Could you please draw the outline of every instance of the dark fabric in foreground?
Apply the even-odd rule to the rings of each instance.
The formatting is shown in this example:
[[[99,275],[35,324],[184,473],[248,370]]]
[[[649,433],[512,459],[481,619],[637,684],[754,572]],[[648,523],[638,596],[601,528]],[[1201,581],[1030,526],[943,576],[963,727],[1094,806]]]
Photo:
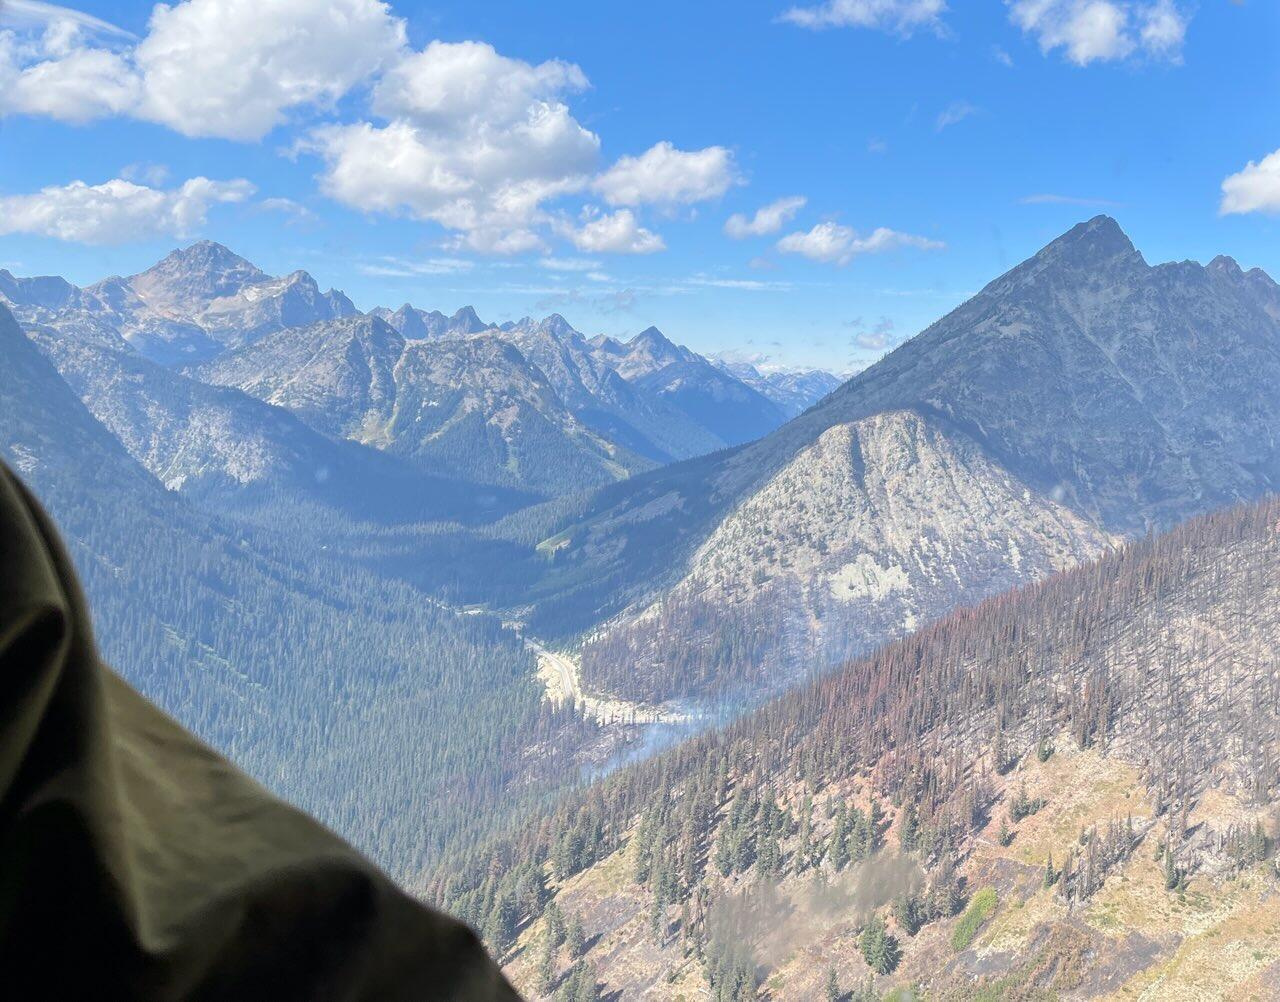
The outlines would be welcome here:
[[[85,606],[73,571],[51,525],[21,484],[0,465],[0,973],[6,997],[72,999],[513,999],[517,998],[468,928],[413,901],[352,848],[303,813],[277,800],[135,692],[97,658]]]

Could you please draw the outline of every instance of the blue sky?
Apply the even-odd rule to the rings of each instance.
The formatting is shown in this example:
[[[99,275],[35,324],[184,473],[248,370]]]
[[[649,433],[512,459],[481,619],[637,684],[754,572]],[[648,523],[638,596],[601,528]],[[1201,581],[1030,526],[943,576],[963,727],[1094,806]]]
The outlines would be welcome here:
[[[79,283],[140,270],[173,247],[202,236],[221,241],[275,274],[303,268],[366,308],[407,302],[448,312],[468,303],[492,321],[560,311],[581,330],[625,336],[652,324],[697,350],[759,354],[778,364],[860,368],[1075,223],[1103,211],[1115,216],[1150,261],[1229,255],[1280,277],[1280,5],[1262,0],[952,0],[837,0],[825,3],[392,3],[369,0],[189,0],[164,8],[121,0],[88,1],[73,11],[27,0],[10,0],[0,44],[0,265],[21,274],[60,273]]]

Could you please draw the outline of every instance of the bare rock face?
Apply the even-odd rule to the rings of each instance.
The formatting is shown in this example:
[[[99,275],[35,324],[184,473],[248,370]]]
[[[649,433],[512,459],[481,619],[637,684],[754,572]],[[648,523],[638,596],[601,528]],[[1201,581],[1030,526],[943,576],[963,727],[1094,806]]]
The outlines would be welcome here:
[[[621,609],[666,609],[671,630],[659,659],[684,665],[665,672],[664,687],[681,674],[701,688],[716,674],[679,656],[715,607],[733,611],[732,589],[748,594],[757,578],[776,576],[775,597],[738,616],[733,631],[760,639],[786,621],[793,636],[840,636],[845,627],[807,625],[841,592],[866,595],[846,620],[868,638],[882,638],[888,623],[923,620],[976,594],[952,586],[958,570],[995,590],[1096,552],[1112,534],[1138,534],[1232,502],[1264,495],[1280,485],[1280,346],[1276,285],[1261,272],[1243,272],[1231,262],[1148,265],[1113,220],[1102,216],[1074,228],[793,421],[755,444],[661,471],[600,495],[583,520],[557,535],[557,562],[545,585],[544,622],[573,628]],[[931,450],[937,461],[913,467],[940,507],[930,514],[907,502],[909,481],[899,481],[892,503],[851,502],[855,525],[868,516],[894,527],[899,511],[923,519],[916,548],[886,553],[869,537],[865,557],[848,549],[849,520],[800,488],[807,477],[826,485],[816,493],[844,495],[811,464],[835,429],[856,429],[862,443],[866,418],[911,411],[952,448]],[[794,555],[796,510],[783,483],[808,510],[824,511],[810,525],[828,552],[845,554],[836,563],[815,563],[816,583],[775,564],[807,560],[819,542],[806,540]],[[784,531],[789,541],[764,560],[747,524]],[[783,653],[767,645],[751,660],[787,659],[784,676],[811,655],[806,647]],[[988,521],[1015,544],[1000,558],[976,530]],[[894,484],[889,469],[921,451],[884,452],[874,476]],[[724,580],[723,599],[692,584],[694,575],[714,569]],[[699,594],[698,608],[678,618],[675,588]],[[640,643],[630,615],[611,628],[624,631],[618,652]],[[984,499],[994,498],[1022,529],[995,517]],[[611,674],[601,655],[597,677]]]
[[[587,682],[635,698],[658,699],[733,691],[732,681],[767,691],[780,688],[810,669],[837,663],[911,631],[951,610],[1096,557],[1110,542],[1105,532],[1053,500],[1034,492],[989,457],[968,435],[912,411],[890,411],[828,429],[726,517],[695,553],[683,578],[640,614],[609,627],[587,647]],[[709,672],[708,665],[670,657],[670,649],[716,651],[718,639],[735,629],[758,639]],[[648,675],[615,671],[621,665],[680,666],[683,670]]]

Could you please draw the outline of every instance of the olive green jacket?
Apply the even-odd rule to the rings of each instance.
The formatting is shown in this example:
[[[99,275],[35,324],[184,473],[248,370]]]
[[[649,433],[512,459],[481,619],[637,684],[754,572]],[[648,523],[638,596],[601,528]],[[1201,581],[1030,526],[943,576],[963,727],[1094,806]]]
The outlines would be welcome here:
[[[52,525],[18,480],[0,465],[0,995],[17,999],[317,999],[513,999],[517,997],[469,928],[414,901],[352,848],[308,816],[276,799],[146,700],[98,660],[81,591]]]

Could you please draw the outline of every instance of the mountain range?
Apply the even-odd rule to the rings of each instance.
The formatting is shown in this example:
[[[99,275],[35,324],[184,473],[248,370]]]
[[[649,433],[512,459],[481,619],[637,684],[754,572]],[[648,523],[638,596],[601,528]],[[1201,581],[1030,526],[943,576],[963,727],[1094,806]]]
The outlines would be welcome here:
[[[1054,897],[1026,893],[1041,879],[1041,847],[1085,861],[1088,841],[1123,800],[1135,807],[1136,838],[1188,846],[1172,866],[1216,867],[1254,808],[1211,791],[1274,787],[1270,619],[1249,612],[1249,595],[1269,596],[1274,505],[1252,504],[1280,483],[1280,287],[1229,259],[1150,265],[1105,215],[1078,225],[872,366],[836,387],[825,373],[782,373],[696,354],[650,328],[627,340],[581,334],[559,315],[489,325],[467,307],[450,316],[410,306],[362,313],[303,273],[274,279],[219,245],[199,242],[138,275],[85,287],[0,272],[0,451],[54,511],[86,581],[108,657],[140,688],[267,783],[372,851],[383,864],[503,940],[526,936],[511,970],[529,985],[548,892],[603,937],[592,957],[619,986],[676,975],[700,992],[704,967],[674,960],[670,931],[730,969],[711,902],[761,874],[744,845],[769,844],[768,878],[797,872],[804,792],[825,798],[808,831],[830,847],[839,811],[885,809],[881,843],[920,822],[931,834],[908,851],[929,886],[952,866],[1049,917],[1051,941],[1011,932],[998,948],[1031,955],[1066,936]],[[1026,808],[1011,777],[1099,794],[1084,816],[1068,798],[1019,830],[1032,856],[988,852],[999,822]],[[937,952],[956,916],[937,912],[929,949],[907,950],[907,970],[980,978],[990,957]],[[724,720],[738,721],[646,763],[616,766]],[[847,942],[814,955],[862,977]],[[1104,936],[1062,947],[1075,961],[1116,945]],[[1137,953],[1174,957],[1162,927]],[[1191,814],[1206,800],[1201,837],[1167,813]],[[795,959],[771,967],[817,991]],[[632,936],[638,907],[662,937]],[[1032,765],[1041,738],[1063,753]],[[653,801],[668,780],[688,797]],[[1151,877],[1115,859],[1116,875]]]
[[[787,424],[756,442],[638,476],[594,494],[542,546],[556,557],[537,588],[540,606],[532,621],[550,635],[599,624],[585,653],[584,683],[600,691],[623,685],[632,696],[655,700],[725,682],[725,663],[767,685],[866,650],[953,607],[1063,568],[1120,540],[1226,504],[1272,492],[1280,480],[1280,335],[1276,284],[1260,270],[1245,272],[1229,258],[1149,266],[1112,218],[1101,216],[1077,226]],[[715,624],[734,623],[731,640]]]
[[[800,397],[830,388],[821,380],[781,388],[776,402],[767,384],[756,388],[650,328],[624,344],[609,338],[587,339],[558,315],[496,325],[483,323],[470,306],[449,317],[410,306],[361,314],[340,291],[323,292],[306,271],[274,278],[221,245],[203,240],[128,278],[113,277],[81,289],[57,277],[19,278],[0,270],[0,299],[55,352],[55,363],[79,371],[78,387],[95,413],[112,412],[114,431],[170,485],[269,480],[268,470],[279,469],[286,484],[296,463],[333,472],[337,466],[318,457],[320,443],[276,442],[279,435],[296,439],[302,434],[277,412],[255,411],[241,399],[196,388],[195,382],[238,389],[298,416],[320,434],[391,454],[400,462],[382,464],[408,482],[416,472],[547,497],[610,483],[645,469],[745,442],[784,423]],[[73,357],[91,345],[111,353],[108,365]],[[130,407],[96,398],[129,383]],[[108,378],[105,371],[119,362],[131,371]],[[163,453],[174,448],[182,452],[176,468]],[[171,427],[188,429],[180,449]]]

